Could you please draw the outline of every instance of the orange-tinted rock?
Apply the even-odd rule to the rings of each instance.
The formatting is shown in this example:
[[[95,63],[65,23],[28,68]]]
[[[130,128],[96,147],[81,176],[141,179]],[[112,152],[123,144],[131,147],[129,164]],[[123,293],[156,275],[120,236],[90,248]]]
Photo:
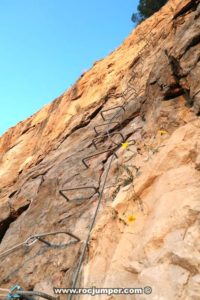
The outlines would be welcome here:
[[[112,132],[120,132],[128,143],[118,149],[110,170],[96,224],[93,230],[84,262],[81,279],[77,286],[118,287],[143,287],[149,284],[154,289],[151,295],[134,295],[135,299],[196,299],[200,296],[199,265],[200,238],[199,219],[199,198],[200,194],[199,177],[200,96],[199,69],[200,48],[199,43],[199,26],[200,6],[197,1],[170,0],[160,11],[137,27],[123,43],[120,47],[105,58],[95,63],[91,69],[83,74],[73,86],[61,96],[32,116],[9,130],[0,139],[0,254],[35,234],[56,231],[69,231],[78,236],[81,242],[62,248],[51,248],[39,241],[27,247],[22,247],[0,259],[0,283],[2,287],[9,287],[17,282],[27,289],[38,289],[51,293],[53,286],[67,287],[71,285],[75,269],[94,214],[98,199],[96,192],[90,200],[75,202],[68,202],[59,194],[59,190],[77,187],[91,186],[101,189],[105,178],[111,152],[92,155],[113,148],[115,144],[123,142],[121,135],[105,137],[95,140],[96,150],[91,140],[101,135],[95,135],[94,126],[98,132],[106,133],[107,125],[97,127],[103,124],[102,111],[124,104],[126,112],[121,108],[103,113],[107,120],[118,112],[109,128]],[[91,197],[89,189],[69,193],[70,198]],[[53,240],[60,243],[64,237],[48,237],[49,243]],[[81,162],[86,156],[89,169]],[[123,294],[116,299],[125,299]]]

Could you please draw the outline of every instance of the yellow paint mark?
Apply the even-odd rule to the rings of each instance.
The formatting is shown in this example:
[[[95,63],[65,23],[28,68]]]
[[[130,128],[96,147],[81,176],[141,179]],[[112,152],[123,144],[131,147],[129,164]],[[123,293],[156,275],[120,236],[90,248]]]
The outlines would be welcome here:
[[[159,130],[160,135],[168,134],[168,132],[164,130]]]
[[[129,143],[127,142],[123,143],[122,142],[122,147],[123,149],[127,149],[129,145]]]
[[[133,215],[129,215],[128,217],[128,221],[131,222],[135,222],[136,221],[136,217]]]

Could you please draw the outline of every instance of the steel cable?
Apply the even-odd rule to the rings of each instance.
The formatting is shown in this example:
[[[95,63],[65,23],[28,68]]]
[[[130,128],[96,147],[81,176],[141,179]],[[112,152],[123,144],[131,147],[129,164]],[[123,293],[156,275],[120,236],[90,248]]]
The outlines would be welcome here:
[[[109,172],[112,162],[114,158],[114,154],[112,154],[107,170],[100,194],[96,209],[93,217],[92,222],[90,226],[88,235],[86,240],[85,243],[78,265],[73,281],[72,288],[75,288],[77,283],[78,278],[80,271],[84,258],[87,248],[91,233],[92,230],[94,226],[96,219],[100,206],[103,196],[103,194],[107,180]],[[70,294],[68,299],[71,300],[73,296],[73,294]]]

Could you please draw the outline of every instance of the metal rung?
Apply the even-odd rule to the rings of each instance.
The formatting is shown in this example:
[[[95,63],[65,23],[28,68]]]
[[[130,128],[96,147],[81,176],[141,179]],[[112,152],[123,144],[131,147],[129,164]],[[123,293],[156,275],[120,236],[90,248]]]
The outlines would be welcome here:
[[[108,137],[116,135],[120,135],[122,139],[122,143],[123,141],[124,143],[125,139],[122,133],[118,132],[114,132],[109,134],[107,133],[99,137],[94,138],[92,141],[92,143],[97,150],[97,147],[95,141],[99,139],[102,139],[104,137]],[[116,144],[111,138],[111,140],[114,144],[118,146],[120,144]]]
[[[82,159],[82,162],[87,169],[90,167],[88,165],[85,161],[93,157],[100,155],[104,153],[109,153],[109,151],[112,155],[112,153],[114,154],[117,159],[119,157],[115,154],[117,153],[113,153],[116,149],[116,146],[115,148],[108,150],[102,151],[92,155],[86,157]]]
[[[125,107],[121,105],[122,106],[116,106],[106,110],[104,110],[100,113],[102,118],[104,121],[108,120],[110,119],[105,119],[105,116],[104,118],[103,113],[113,110],[117,109],[118,108],[119,108],[125,112]]]
[[[34,235],[35,238],[41,242],[45,243],[46,244],[50,247],[62,247],[60,248],[65,247],[72,243],[71,242],[70,242],[63,244],[59,245],[57,244],[53,244],[43,239],[44,238],[48,236],[56,235],[60,234],[64,234],[69,236],[75,239],[75,241],[73,243],[76,243],[80,241],[80,238],[70,232],[66,231],[58,231],[54,232],[44,233],[42,234]]]
[[[96,134],[100,134],[99,133],[96,129],[96,128],[108,125],[113,124],[117,124],[118,126],[122,125],[118,122],[108,122],[110,123],[106,123],[99,125],[93,127],[95,128],[93,128]],[[111,129],[110,128],[110,130],[111,130]],[[109,131],[108,130],[108,132],[109,132]]]
[[[131,146],[135,145],[136,144],[136,140],[134,139],[127,141],[128,145]]]
[[[136,91],[134,87],[133,86],[132,80],[136,78],[135,77],[137,73],[136,72],[129,78],[131,79],[129,79],[127,84],[129,88],[134,89],[132,90]],[[142,62],[137,63],[139,64]],[[134,85],[135,87],[135,82]]]
[[[66,243],[68,244],[56,245],[52,244],[44,240],[43,238],[46,236],[61,234],[62,233],[70,236],[74,238],[75,240],[76,241],[72,243],[76,243],[80,241],[80,240],[78,237],[67,231],[55,231],[57,232],[44,233],[40,234],[36,234],[27,238],[24,242],[20,243],[5,251],[1,253],[0,254],[0,258],[4,257],[24,246],[27,247],[29,247],[38,241],[40,241],[46,244],[50,247],[65,247],[71,244],[71,242]]]
[[[122,98],[123,97],[125,101],[128,101],[132,96],[137,94],[137,91],[129,86],[122,94]],[[128,93],[130,90],[131,92],[131,93],[129,96]],[[128,98],[127,96],[128,94]]]
[[[137,94],[137,90],[134,88],[133,87],[131,82],[130,80],[128,87],[124,93],[123,92],[123,97],[126,98],[130,99],[129,98],[133,95],[136,95]]]
[[[68,202],[71,201],[69,202],[77,201],[88,200],[92,198],[95,194],[99,194],[99,192],[98,188],[97,188],[93,186],[88,186],[86,187],[70,188],[71,189],[60,190],[59,192]],[[79,190],[83,190],[85,189],[92,189],[94,190],[93,194],[89,197],[84,197],[72,199],[70,200],[64,192],[71,191]]]

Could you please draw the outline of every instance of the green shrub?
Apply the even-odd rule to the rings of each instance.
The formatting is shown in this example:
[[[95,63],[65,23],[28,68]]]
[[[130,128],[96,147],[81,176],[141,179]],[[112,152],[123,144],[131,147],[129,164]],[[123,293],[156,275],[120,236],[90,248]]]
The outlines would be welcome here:
[[[139,23],[146,19],[152,15],[156,12],[165,4],[166,4],[167,0],[140,0],[139,4],[137,8],[138,12],[137,13],[133,13],[132,16],[131,20],[135,23]]]

